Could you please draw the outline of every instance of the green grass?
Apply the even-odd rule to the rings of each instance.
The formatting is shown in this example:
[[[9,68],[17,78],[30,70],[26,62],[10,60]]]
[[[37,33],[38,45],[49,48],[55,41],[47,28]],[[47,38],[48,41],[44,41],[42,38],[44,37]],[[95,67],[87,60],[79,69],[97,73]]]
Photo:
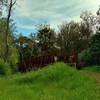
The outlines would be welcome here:
[[[90,66],[92,67],[87,67],[83,69],[85,70],[95,72],[96,72],[100,73],[100,66]]]
[[[21,74],[15,75],[8,77],[4,77],[0,78],[0,100],[100,100],[100,88],[97,87],[95,80],[89,79],[89,78],[84,76],[78,71],[68,66],[63,63],[55,63],[57,64],[49,65],[49,66],[39,70],[35,72],[30,72],[25,74]]]

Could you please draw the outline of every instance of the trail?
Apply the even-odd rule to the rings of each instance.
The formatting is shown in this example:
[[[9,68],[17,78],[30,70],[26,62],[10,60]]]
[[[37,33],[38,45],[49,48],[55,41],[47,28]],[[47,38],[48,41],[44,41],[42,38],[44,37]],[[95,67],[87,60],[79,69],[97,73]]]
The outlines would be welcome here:
[[[99,86],[100,84],[100,73],[99,72],[95,72],[84,70],[82,70],[81,73],[86,76],[87,76],[92,79],[95,79]]]

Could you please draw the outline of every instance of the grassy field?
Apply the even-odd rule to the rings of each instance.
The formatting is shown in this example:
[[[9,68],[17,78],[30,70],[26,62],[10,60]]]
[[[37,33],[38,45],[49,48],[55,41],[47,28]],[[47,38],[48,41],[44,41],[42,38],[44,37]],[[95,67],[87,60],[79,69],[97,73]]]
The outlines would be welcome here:
[[[100,73],[100,66],[90,66],[92,67],[87,67],[83,69],[85,70],[93,72],[97,72]]]
[[[80,71],[75,70],[75,69],[68,66],[63,63],[55,63],[57,64],[50,65],[47,67],[42,69],[35,72],[31,72],[24,74],[19,74],[8,77],[1,77],[0,80],[0,100],[100,100],[100,89],[98,85],[97,85],[95,80],[87,77],[80,73]]]
[[[87,76],[92,79],[95,79],[98,86],[100,87],[100,66],[89,66],[91,67],[87,67],[83,68],[80,72],[84,75]]]

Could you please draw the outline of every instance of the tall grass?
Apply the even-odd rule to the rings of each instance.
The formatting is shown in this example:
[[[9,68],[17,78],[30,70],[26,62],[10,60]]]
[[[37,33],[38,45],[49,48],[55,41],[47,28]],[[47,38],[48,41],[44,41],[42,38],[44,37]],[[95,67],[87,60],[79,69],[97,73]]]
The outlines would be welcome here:
[[[7,79],[3,78],[0,78],[0,100],[100,100],[100,88],[97,87],[95,80],[90,79],[85,76],[84,76],[78,71],[68,66],[63,63],[55,63],[57,64],[50,65],[42,69],[39,69],[38,71],[26,73],[27,74],[21,74],[15,75],[12,77]]]

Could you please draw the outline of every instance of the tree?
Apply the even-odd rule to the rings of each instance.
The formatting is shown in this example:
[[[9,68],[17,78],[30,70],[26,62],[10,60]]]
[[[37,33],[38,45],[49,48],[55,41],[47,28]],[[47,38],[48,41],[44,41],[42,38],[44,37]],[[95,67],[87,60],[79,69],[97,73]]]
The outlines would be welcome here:
[[[9,26],[11,14],[14,4],[15,6],[16,0],[15,1],[11,0],[9,1],[8,2],[8,10],[7,21],[7,25],[5,33],[5,58],[6,62],[8,59],[9,47],[8,40],[9,30]]]
[[[4,18],[0,19],[0,58],[3,57],[4,57],[4,53],[5,49],[4,47],[5,43],[4,45],[4,40],[5,36],[4,35],[6,24],[6,20],[7,19]]]
[[[89,21],[87,17],[85,19],[85,14],[84,16],[84,21],[80,22],[82,23],[77,23],[73,21],[72,21],[68,23],[68,22],[63,23],[59,28],[59,33],[57,39],[58,46],[60,47],[62,52],[65,52],[69,54],[70,55],[74,53],[78,55],[78,53],[79,53],[88,48],[89,47],[90,39],[92,35],[92,31],[91,27],[92,27],[90,23],[88,23],[92,21]]]
[[[20,62],[30,59],[35,56],[38,56],[38,49],[36,41],[33,40],[29,37],[25,37],[27,36],[20,35],[19,37],[15,39],[15,46],[16,46],[18,51],[19,59]]]
[[[93,64],[99,64],[100,66],[100,32],[98,32],[92,37],[90,47],[90,51],[92,58],[91,59]]]
[[[83,30],[84,34],[88,35],[87,36],[87,39],[90,38],[91,34],[92,36],[93,31],[93,27],[96,23],[96,16],[92,14],[92,13],[88,11],[85,11],[81,13],[80,18],[82,19],[81,24],[85,25],[84,26]],[[85,28],[85,29],[84,30],[84,28]]]
[[[44,24],[40,25],[38,31],[37,36],[38,42],[39,40],[38,45],[41,51],[41,54],[51,53],[54,47],[56,38],[56,35],[53,29],[51,29],[49,25],[42,25]]]
[[[83,50],[88,48],[89,47],[90,39],[93,34],[92,35],[92,30],[90,30],[90,29],[85,23],[81,22],[80,25],[80,35],[81,47],[83,48]],[[84,47],[82,47],[82,46],[83,46]]]
[[[0,0],[0,16],[2,15],[2,11],[3,1],[5,0]]]
[[[16,0],[1,0],[2,4],[2,5],[6,6],[7,10],[7,18],[6,22],[5,35],[5,61],[9,60],[8,59],[9,49],[8,38],[9,34],[9,30],[10,26],[9,28],[10,24],[9,26],[10,22],[11,15],[14,5],[16,4]]]
[[[5,50],[5,35],[4,32],[5,34],[5,30],[7,23],[6,19],[7,20],[6,18],[1,18],[0,21],[0,57],[4,58]],[[8,40],[9,46],[9,54],[11,52],[13,40],[13,32],[15,28],[14,29],[14,25],[13,20],[10,20],[9,33],[8,37],[9,41]]]
[[[58,46],[62,47],[61,48],[62,53],[63,52],[68,52],[66,53],[71,54],[73,52],[79,52],[80,46],[80,41],[79,43],[81,34],[80,32],[80,28],[79,24],[74,22],[75,21],[70,21],[72,22],[62,24],[59,28],[58,41]]]
[[[84,39],[84,41],[85,45],[86,45],[84,49],[85,49],[89,47],[89,42],[91,38],[91,36],[92,36],[94,32],[94,28],[92,27],[94,27],[96,23],[96,19],[97,21],[95,14],[94,16],[91,12],[87,11],[85,11],[81,13],[80,17],[82,20],[80,24],[80,31]]]
[[[95,31],[96,29],[96,33],[91,36],[89,40],[89,47],[80,53],[80,58],[84,61],[85,61],[86,64],[93,65],[98,65],[96,64],[100,65],[100,8],[97,12],[97,16],[96,19],[97,17],[95,25],[96,23],[97,25]]]
[[[93,35],[90,42],[90,48],[91,60],[92,64],[96,64],[100,65],[100,27],[98,26],[96,34]],[[100,17],[100,7],[97,12],[97,16]],[[96,23],[99,23],[100,26],[100,20],[100,19],[96,21],[98,22]]]

